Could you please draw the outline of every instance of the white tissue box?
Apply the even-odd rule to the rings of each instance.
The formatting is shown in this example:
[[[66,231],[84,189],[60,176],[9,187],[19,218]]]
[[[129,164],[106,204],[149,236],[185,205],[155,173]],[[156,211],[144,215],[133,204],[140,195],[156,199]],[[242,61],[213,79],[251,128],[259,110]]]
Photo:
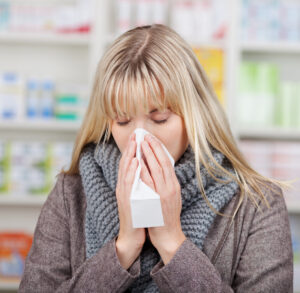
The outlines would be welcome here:
[[[133,228],[154,227],[160,226],[164,226],[164,223],[162,211],[160,199],[160,196],[149,187],[140,180],[140,184],[144,187],[141,195],[137,189],[135,196],[130,198],[132,216],[132,220]],[[149,193],[144,191],[149,190]]]

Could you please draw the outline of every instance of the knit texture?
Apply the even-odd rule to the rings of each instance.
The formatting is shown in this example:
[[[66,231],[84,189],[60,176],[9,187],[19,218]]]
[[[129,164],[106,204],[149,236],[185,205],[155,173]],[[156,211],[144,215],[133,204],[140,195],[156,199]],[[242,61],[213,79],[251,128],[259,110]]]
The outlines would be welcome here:
[[[117,183],[119,162],[122,155],[112,136],[106,144],[98,144],[90,143],[85,146],[80,155],[79,168],[85,194],[87,198],[87,205],[85,219],[86,257],[91,258],[106,243],[118,235],[119,229],[119,222],[117,202],[115,192]],[[190,145],[188,145],[187,149],[174,165],[174,170],[181,188],[182,206],[181,217],[181,225],[183,233],[194,243],[201,249],[206,236],[216,216],[207,204],[201,193],[196,177],[194,153]],[[212,178],[208,173],[205,167],[201,163],[200,170],[202,181],[207,198],[213,207],[218,211],[229,202],[236,193],[239,187],[235,180],[228,183],[221,183]],[[132,283],[129,289],[132,292],[159,292],[158,288],[150,275],[150,271],[161,258],[158,252],[148,239],[140,253],[141,269],[140,276]],[[234,174],[234,171],[230,162],[222,153],[211,147],[212,154],[218,163]],[[217,178],[224,179],[229,179],[223,176],[216,176]],[[208,161],[212,166],[212,161]]]

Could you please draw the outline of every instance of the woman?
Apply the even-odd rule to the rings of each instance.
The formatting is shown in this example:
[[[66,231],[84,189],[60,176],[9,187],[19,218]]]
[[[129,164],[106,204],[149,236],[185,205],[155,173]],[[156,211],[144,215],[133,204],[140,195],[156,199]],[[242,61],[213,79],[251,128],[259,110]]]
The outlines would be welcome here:
[[[136,27],[117,38],[99,62],[89,105],[74,147],[71,165],[68,171],[60,173],[55,185],[42,209],[35,231],[33,244],[26,261],[24,273],[19,292],[268,292],[293,292],[293,268],[291,239],[288,215],[281,187],[289,187],[287,183],[264,177],[251,168],[235,144],[225,113],[216,96],[209,81],[191,48],[179,35],[167,26],[155,24],[151,26]],[[139,126],[152,134],[152,138],[145,137],[141,147],[143,155],[141,179],[160,195],[164,221],[164,227],[132,228],[129,196],[138,163],[135,157],[136,145],[134,131]],[[162,148],[163,143],[175,160],[174,168]]]

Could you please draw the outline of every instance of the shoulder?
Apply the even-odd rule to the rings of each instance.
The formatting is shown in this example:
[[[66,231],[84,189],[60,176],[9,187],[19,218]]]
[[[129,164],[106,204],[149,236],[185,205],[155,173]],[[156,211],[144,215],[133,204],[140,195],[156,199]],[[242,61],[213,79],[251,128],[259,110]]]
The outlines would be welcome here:
[[[265,200],[258,194],[256,199],[257,203],[257,207],[249,195],[245,195],[244,210],[250,210],[256,216],[262,213],[272,214],[276,211],[277,212],[286,213],[287,215],[287,210],[284,193],[282,188],[274,183],[269,182],[266,186],[261,187],[261,190],[265,198]]]
[[[277,233],[285,233],[289,232],[289,216],[286,204],[285,199],[284,193],[281,187],[273,183],[269,183],[269,187],[262,188],[263,193],[266,199],[267,203],[266,204],[262,198],[260,198],[258,207],[255,207],[254,203],[248,203],[247,206],[252,205],[251,209],[253,210],[253,218],[250,225],[249,230],[251,234],[260,230],[260,233],[268,233],[271,231],[276,229]]]
[[[209,257],[215,262],[222,251],[227,251],[219,261],[222,263],[230,263],[233,259],[233,247],[236,247],[236,242],[238,242],[238,255],[241,255],[243,249],[247,244],[250,235],[259,235],[260,240],[263,242],[267,235],[275,234],[286,242],[290,239],[289,221],[288,214],[283,194],[282,189],[273,183],[271,185],[276,192],[272,191],[271,188],[264,188],[262,191],[268,202],[269,208],[264,202],[260,196],[257,200],[258,208],[247,193],[242,200],[240,189],[235,195],[229,203],[220,211],[228,216],[217,215],[215,220],[209,232],[205,242],[204,250]],[[237,212],[232,222],[231,214],[232,216],[240,200],[242,201]]]
[[[78,206],[82,206],[79,208],[85,207],[85,199],[83,187],[81,177],[79,174],[72,174],[59,173],[56,177],[56,181],[46,201],[45,206],[50,206],[48,205],[56,206],[61,209],[64,209],[67,214],[69,214],[70,209],[75,208]]]
[[[242,199],[240,188],[238,191],[228,204],[219,211],[225,215],[217,215],[215,220],[209,232],[207,241],[211,247],[214,247],[219,240],[225,237],[223,240],[227,237],[233,236],[233,226],[235,226],[236,232],[238,232],[239,237],[246,239],[251,231],[264,224],[266,230],[270,228],[272,221],[277,222],[281,222],[280,226],[288,223],[288,214],[282,189],[271,182],[270,186],[274,188],[276,192],[272,191],[271,188],[266,187],[261,190],[269,205],[269,207],[264,203],[261,197],[257,195],[256,202],[257,200],[257,207],[247,192]],[[233,222],[231,217],[239,204],[239,207]]]
[[[57,184],[61,192],[66,195],[70,194],[74,194],[75,192],[79,192],[83,190],[82,185],[81,176],[78,174],[73,174],[59,173],[57,176],[57,180],[56,184]]]

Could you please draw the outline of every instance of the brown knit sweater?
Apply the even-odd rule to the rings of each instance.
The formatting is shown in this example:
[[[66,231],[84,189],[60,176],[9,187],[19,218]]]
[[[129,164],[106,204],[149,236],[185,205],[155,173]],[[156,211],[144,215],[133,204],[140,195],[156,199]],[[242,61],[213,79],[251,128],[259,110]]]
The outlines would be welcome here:
[[[293,292],[293,257],[288,213],[283,197],[271,194],[269,191],[266,195],[271,206],[270,210],[262,204],[263,213],[256,209],[249,199],[244,200],[232,225],[229,218],[217,215],[201,250],[188,238],[184,241],[168,264],[164,265],[162,261],[158,262],[153,268],[150,274],[161,292],[273,292]],[[35,231],[33,244],[26,260],[24,272],[18,292],[124,292],[139,275],[140,271],[140,259],[139,256],[127,271],[121,266],[116,253],[115,238],[108,242],[88,261],[85,257],[85,240],[84,225],[86,202],[80,175],[68,175],[60,174],[55,185],[42,208]],[[239,197],[238,194],[220,211],[227,214],[232,213]]]

